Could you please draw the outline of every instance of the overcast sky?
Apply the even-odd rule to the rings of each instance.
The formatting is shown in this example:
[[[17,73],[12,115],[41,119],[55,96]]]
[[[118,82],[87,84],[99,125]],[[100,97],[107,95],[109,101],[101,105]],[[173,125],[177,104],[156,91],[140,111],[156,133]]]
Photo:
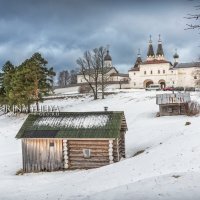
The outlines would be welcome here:
[[[110,53],[112,57],[114,66],[122,72],[127,72],[135,61],[139,47],[141,50],[142,59],[146,59],[149,36],[151,33],[155,52],[157,46],[158,34],[161,34],[165,55],[168,60],[173,61],[172,55],[177,47],[181,62],[189,62],[197,60],[199,53],[200,36],[197,31],[185,31],[186,24],[191,22],[183,17],[192,12],[196,12],[194,8],[195,2],[185,0],[173,1],[168,0],[164,1],[146,0],[141,1],[127,0],[45,0],[0,0],[0,67],[6,60],[10,60],[16,65],[20,64],[23,60],[29,57],[35,52],[40,52],[49,62],[49,66],[53,66],[57,72],[66,69],[71,69],[77,67],[76,63],[76,59],[81,56],[85,50],[90,50],[96,47],[110,45]]]

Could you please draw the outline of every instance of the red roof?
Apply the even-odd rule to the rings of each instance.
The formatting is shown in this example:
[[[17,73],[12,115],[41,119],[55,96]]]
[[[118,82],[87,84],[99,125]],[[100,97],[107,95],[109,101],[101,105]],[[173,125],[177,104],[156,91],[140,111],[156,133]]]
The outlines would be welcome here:
[[[171,63],[169,61],[163,60],[159,60],[156,59],[152,60],[148,60],[141,63],[142,64],[153,64],[166,63]]]

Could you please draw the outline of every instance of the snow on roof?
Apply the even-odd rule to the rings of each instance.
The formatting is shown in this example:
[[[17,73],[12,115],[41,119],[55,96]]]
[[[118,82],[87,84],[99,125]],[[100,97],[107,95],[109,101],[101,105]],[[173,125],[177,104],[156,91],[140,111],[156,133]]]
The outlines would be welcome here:
[[[156,104],[160,105],[161,104],[170,104],[185,103],[189,102],[191,100],[190,98],[190,94],[188,93],[173,93],[171,94],[157,94],[156,97]]]
[[[108,111],[104,112],[61,112],[57,115],[53,115],[53,113],[48,113],[30,114],[26,120],[16,136],[16,138],[117,138],[120,134],[122,123],[122,121],[125,121],[124,112],[120,111],[116,112]],[[124,131],[127,129],[126,125]]]
[[[52,117],[46,118],[48,117],[43,117],[38,119],[34,122],[33,126],[38,126],[36,127],[42,126],[59,127],[63,127],[68,128],[66,127],[77,128],[94,128],[101,127],[106,125],[109,119],[110,118],[106,115],[89,115],[91,116],[87,116],[71,117],[73,116],[65,117]]]

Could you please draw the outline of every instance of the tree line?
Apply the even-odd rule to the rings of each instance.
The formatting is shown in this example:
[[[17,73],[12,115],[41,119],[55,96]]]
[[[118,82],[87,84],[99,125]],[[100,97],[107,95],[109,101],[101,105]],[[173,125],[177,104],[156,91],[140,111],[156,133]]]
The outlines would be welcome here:
[[[71,70],[64,70],[60,72],[59,71],[58,80],[58,86],[60,87],[64,87],[72,85],[77,83],[77,77],[78,69],[75,69]]]
[[[11,107],[15,105],[20,107],[24,106],[28,108],[29,112],[31,104],[36,104],[37,112],[39,109],[39,104],[43,99],[44,96],[52,92],[53,84],[53,79],[56,74],[54,71],[53,67],[47,67],[48,61],[42,57],[40,53],[35,53],[18,66],[14,66],[9,60],[3,65],[2,70],[0,74],[0,105],[7,105]]]

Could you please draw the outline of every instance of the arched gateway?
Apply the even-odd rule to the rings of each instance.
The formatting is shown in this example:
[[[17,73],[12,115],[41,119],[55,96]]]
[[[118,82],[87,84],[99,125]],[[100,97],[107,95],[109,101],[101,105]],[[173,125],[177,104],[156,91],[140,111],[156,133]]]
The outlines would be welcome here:
[[[149,79],[145,80],[143,83],[143,87],[146,88],[151,84],[153,84],[153,81]]]
[[[162,89],[166,87],[166,83],[165,80],[162,79],[161,81],[160,79],[158,83],[160,84],[161,88]]]

